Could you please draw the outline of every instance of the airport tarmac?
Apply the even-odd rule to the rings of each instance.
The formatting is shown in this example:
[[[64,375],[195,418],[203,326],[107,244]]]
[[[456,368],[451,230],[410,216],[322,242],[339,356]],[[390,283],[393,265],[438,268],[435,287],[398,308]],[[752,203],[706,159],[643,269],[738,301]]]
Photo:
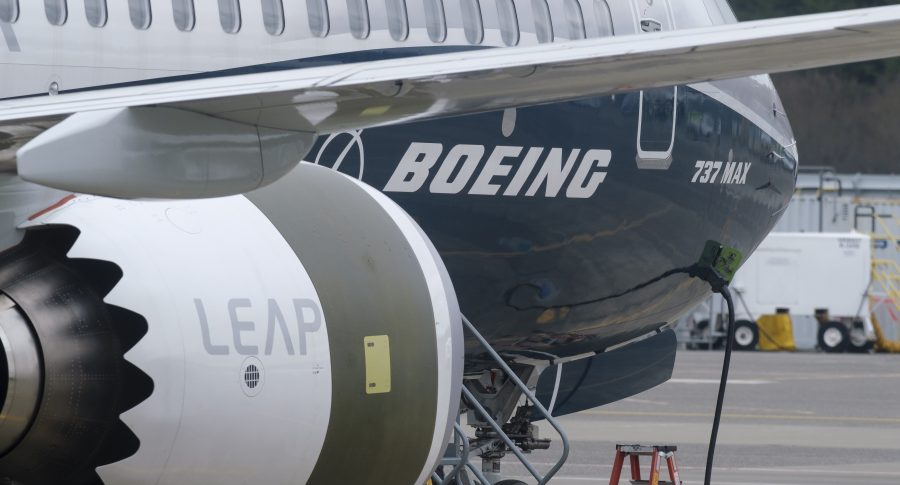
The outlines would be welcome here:
[[[725,485],[864,484],[900,484],[900,356],[839,354],[736,352],[733,359],[716,455],[713,483]],[[573,445],[569,462],[551,483],[558,485],[609,484],[615,443],[666,444],[677,445],[681,477],[685,484],[701,484],[723,353],[719,352],[679,351],[672,380],[659,387],[617,403],[561,419]],[[545,471],[560,453],[557,440],[549,451],[533,453],[532,458]],[[541,427],[542,436],[554,437],[552,429],[544,423]],[[523,478],[528,473],[520,466],[508,469]],[[620,483],[628,484],[627,468]],[[650,464],[642,462],[644,477]]]

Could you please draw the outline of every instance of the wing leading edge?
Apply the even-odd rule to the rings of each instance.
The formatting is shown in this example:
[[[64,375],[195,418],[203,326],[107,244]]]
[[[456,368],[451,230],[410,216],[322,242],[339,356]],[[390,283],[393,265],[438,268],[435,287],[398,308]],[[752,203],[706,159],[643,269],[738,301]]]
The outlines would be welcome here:
[[[125,87],[0,102],[0,125],[36,122],[99,111],[161,108],[183,110],[202,120],[208,117],[280,133],[320,134],[551,102],[651,88],[818,67],[900,55],[900,5],[735,24],[707,28],[587,40],[537,46],[492,49],[263,73]],[[61,151],[45,149],[49,143],[59,145],[65,137],[51,137],[54,127],[18,151],[19,172],[37,182],[48,183],[28,176],[23,164],[41,165],[43,159]],[[78,155],[78,146],[96,161],[102,147],[68,143],[65,152],[70,164]],[[78,131],[71,125],[65,135],[70,137]]]

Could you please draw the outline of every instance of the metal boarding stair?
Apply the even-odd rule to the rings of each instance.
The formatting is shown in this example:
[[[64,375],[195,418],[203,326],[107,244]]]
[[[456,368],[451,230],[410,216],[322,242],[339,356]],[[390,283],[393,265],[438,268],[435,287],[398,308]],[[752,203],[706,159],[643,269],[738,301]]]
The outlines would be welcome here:
[[[461,402],[474,411],[486,422],[506,447],[530,473],[539,485],[546,485],[566,462],[570,449],[568,437],[558,422],[538,400],[533,393],[498,353],[477,330],[466,317],[462,316],[465,329],[472,334],[504,373],[533,405],[533,412],[548,422],[560,436],[563,450],[559,459],[549,471],[542,475],[519,448],[503,427],[478,400],[468,388],[462,387]],[[473,442],[457,420],[454,426],[454,442],[449,444],[447,452],[439,465],[451,468],[442,479],[436,472],[432,476],[432,484],[437,485],[451,484],[468,485],[493,485],[492,481],[486,476],[479,465],[472,462],[471,457],[479,455],[493,446],[489,443],[480,447],[473,447]],[[467,469],[478,481],[471,481],[466,474]]]
[[[891,315],[900,315],[900,266],[896,261],[888,259],[872,259],[872,283],[879,285],[884,295],[882,301],[875,301],[878,296],[873,295],[869,298],[873,300],[870,305],[872,311],[878,304],[887,303],[891,305]],[[873,311],[871,317],[876,336],[876,346],[881,350],[895,353],[900,352],[900,341],[888,340],[878,319]]]
[[[900,221],[896,220],[892,214],[879,214],[874,205],[866,204],[857,206],[854,212],[854,228],[859,230],[859,221],[866,218],[871,219],[869,234],[871,238],[873,255],[871,271],[871,280],[869,292],[869,298],[871,319],[876,335],[876,346],[878,350],[896,353],[900,353],[900,341],[888,339],[876,315],[876,308],[884,304],[888,304],[888,313],[897,324],[900,320],[900,266],[896,259],[873,257],[880,242],[887,243],[883,249],[893,248],[894,254],[900,254],[900,241],[890,227],[889,221],[897,225]],[[896,201],[871,200],[872,203],[896,205]]]

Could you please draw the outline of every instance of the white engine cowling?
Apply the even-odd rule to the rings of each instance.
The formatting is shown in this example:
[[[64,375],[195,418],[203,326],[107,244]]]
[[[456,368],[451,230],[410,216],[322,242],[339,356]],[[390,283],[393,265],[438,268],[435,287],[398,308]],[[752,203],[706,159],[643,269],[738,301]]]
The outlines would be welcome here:
[[[399,207],[377,191],[329,169],[303,164],[285,179],[257,194],[199,201],[128,201],[86,196],[71,197],[27,223],[28,235],[20,245],[0,255],[0,290],[10,300],[0,318],[6,381],[0,401],[4,403],[0,426],[0,475],[25,483],[165,484],[320,483],[424,483],[443,450],[457,410],[463,358],[461,321],[453,289],[439,256],[419,228]],[[32,346],[42,358],[39,397],[34,397]],[[42,283],[45,266],[62,276]],[[34,338],[16,337],[28,326]],[[52,411],[65,408],[66,417]]]

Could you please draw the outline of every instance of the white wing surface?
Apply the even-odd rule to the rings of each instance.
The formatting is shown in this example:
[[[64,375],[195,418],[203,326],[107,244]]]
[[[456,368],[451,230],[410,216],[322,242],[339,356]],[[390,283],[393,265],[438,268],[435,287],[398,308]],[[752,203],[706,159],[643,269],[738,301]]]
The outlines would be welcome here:
[[[269,157],[284,156],[286,145],[310,143],[311,135],[587,97],[650,88],[817,67],[900,55],[900,5],[726,25],[708,28],[605,38],[535,46],[460,52],[399,59],[172,82],[20,99],[0,102],[0,125],[47,123],[75,114],[18,151],[19,172],[26,178],[60,188],[105,193],[89,186],[60,184],[69,174],[61,174],[52,159],[62,154],[94,167],[94,176],[107,170],[104,160],[122,153],[103,154],[104,144],[86,143],[82,133],[114,121],[121,126],[115,135],[137,141],[136,153],[162,153],[153,140],[167,134],[164,122],[146,123],[144,117],[163,119],[176,111],[194,139],[192,148],[201,148],[212,139],[209,134],[240,136],[264,148],[252,157],[264,159],[269,146]],[[194,196],[188,186],[173,192],[148,193],[139,185],[120,191],[105,191],[106,195],[131,196]],[[278,170],[268,169],[268,177],[258,177],[260,185],[277,176]],[[211,195],[229,194],[246,187],[230,186]],[[166,163],[192,163],[183,157]],[[106,184],[123,182],[112,177]],[[148,116],[151,110],[164,110]]]

